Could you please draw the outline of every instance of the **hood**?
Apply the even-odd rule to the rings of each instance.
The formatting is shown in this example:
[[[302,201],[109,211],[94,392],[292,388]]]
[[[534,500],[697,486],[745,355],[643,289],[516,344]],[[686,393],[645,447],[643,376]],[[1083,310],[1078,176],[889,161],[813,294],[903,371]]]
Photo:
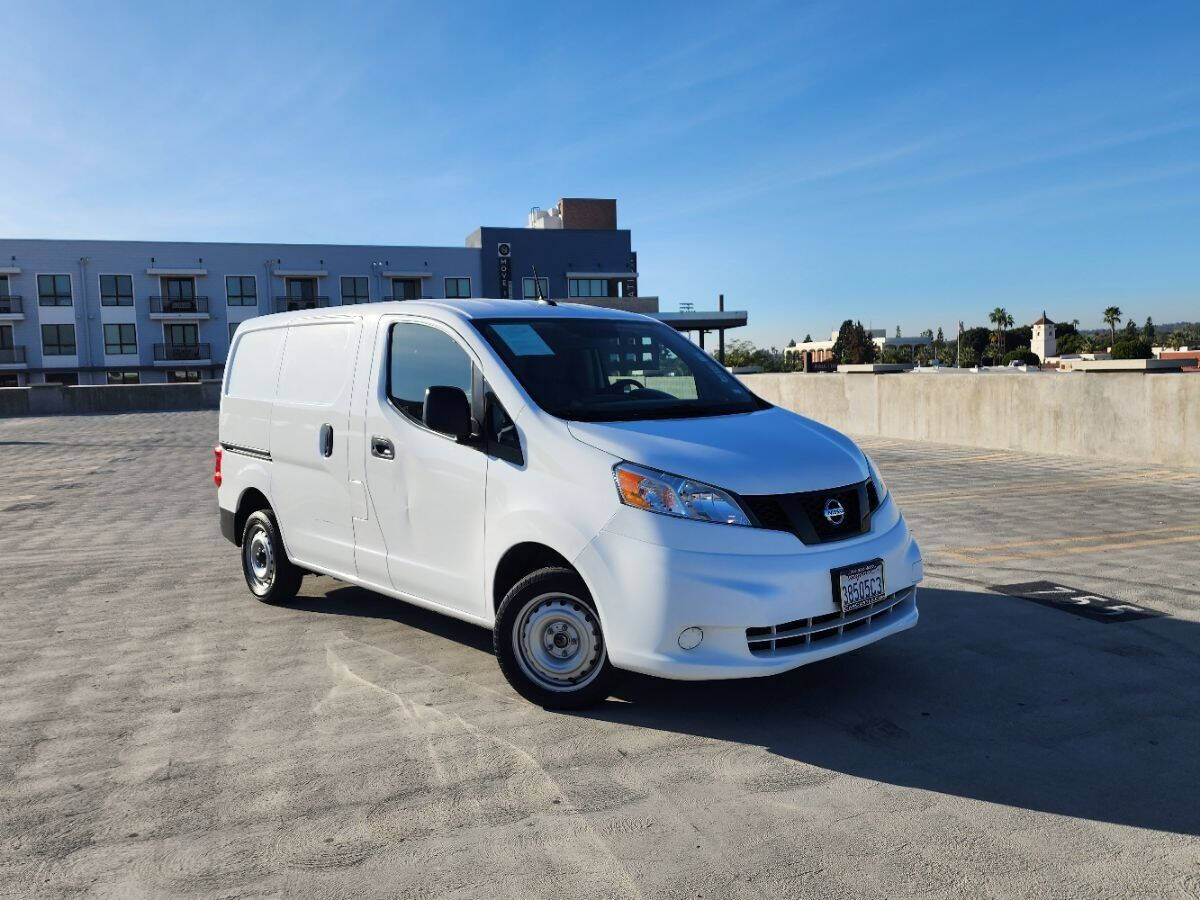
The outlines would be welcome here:
[[[789,493],[819,490],[863,481],[869,475],[862,453],[849,438],[821,424],[777,407],[746,414],[700,418],[618,422],[568,422],[569,430],[576,439],[628,461],[749,495]]]

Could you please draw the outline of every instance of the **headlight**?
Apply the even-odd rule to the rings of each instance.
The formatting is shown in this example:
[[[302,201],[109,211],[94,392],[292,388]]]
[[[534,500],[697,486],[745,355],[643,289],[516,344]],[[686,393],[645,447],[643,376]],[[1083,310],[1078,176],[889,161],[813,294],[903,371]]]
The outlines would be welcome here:
[[[880,473],[878,468],[872,459],[864,452],[864,456],[869,470],[870,476],[874,484],[878,501],[881,505],[886,497],[888,492],[887,486]]]
[[[621,463],[614,467],[614,474],[620,500],[626,505],[666,515],[700,521],[749,526],[750,522],[738,503],[726,492],[706,484],[631,464]]]

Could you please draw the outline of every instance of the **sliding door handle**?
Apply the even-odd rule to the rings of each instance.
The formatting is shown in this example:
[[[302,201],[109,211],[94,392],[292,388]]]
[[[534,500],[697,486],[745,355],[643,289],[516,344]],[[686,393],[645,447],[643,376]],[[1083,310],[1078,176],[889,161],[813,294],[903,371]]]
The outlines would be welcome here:
[[[381,459],[390,460],[394,459],[394,447],[392,441],[382,436],[373,436],[371,439],[371,455]]]
[[[319,443],[319,451],[322,456],[327,458],[332,456],[334,447],[334,441],[333,428],[329,423],[321,425]]]

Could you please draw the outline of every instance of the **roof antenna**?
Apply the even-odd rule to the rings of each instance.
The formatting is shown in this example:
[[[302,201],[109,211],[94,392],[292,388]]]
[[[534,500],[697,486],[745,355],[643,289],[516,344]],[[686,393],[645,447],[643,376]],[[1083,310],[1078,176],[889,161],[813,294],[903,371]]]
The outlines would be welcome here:
[[[536,266],[532,266],[532,270],[535,289],[535,302],[545,305],[557,306],[556,302],[545,297],[542,292],[540,282],[536,270]]]

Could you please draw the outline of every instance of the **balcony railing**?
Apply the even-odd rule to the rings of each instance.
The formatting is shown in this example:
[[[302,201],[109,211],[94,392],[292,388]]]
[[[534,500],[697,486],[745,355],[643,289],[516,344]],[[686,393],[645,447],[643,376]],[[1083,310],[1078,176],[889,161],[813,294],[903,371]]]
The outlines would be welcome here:
[[[0,364],[24,364],[26,360],[25,346],[13,346],[11,347],[0,347]]]
[[[209,314],[209,301],[207,297],[200,296],[189,298],[180,298],[156,296],[150,296],[150,310],[152,314]]]
[[[327,296],[301,297],[277,296],[275,299],[277,312],[311,309],[328,307],[331,299]]]
[[[194,361],[211,359],[211,344],[207,342],[190,344],[154,344],[154,361]]]
[[[0,314],[19,314],[23,312],[23,306],[22,297],[17,295],[0,295]]]

